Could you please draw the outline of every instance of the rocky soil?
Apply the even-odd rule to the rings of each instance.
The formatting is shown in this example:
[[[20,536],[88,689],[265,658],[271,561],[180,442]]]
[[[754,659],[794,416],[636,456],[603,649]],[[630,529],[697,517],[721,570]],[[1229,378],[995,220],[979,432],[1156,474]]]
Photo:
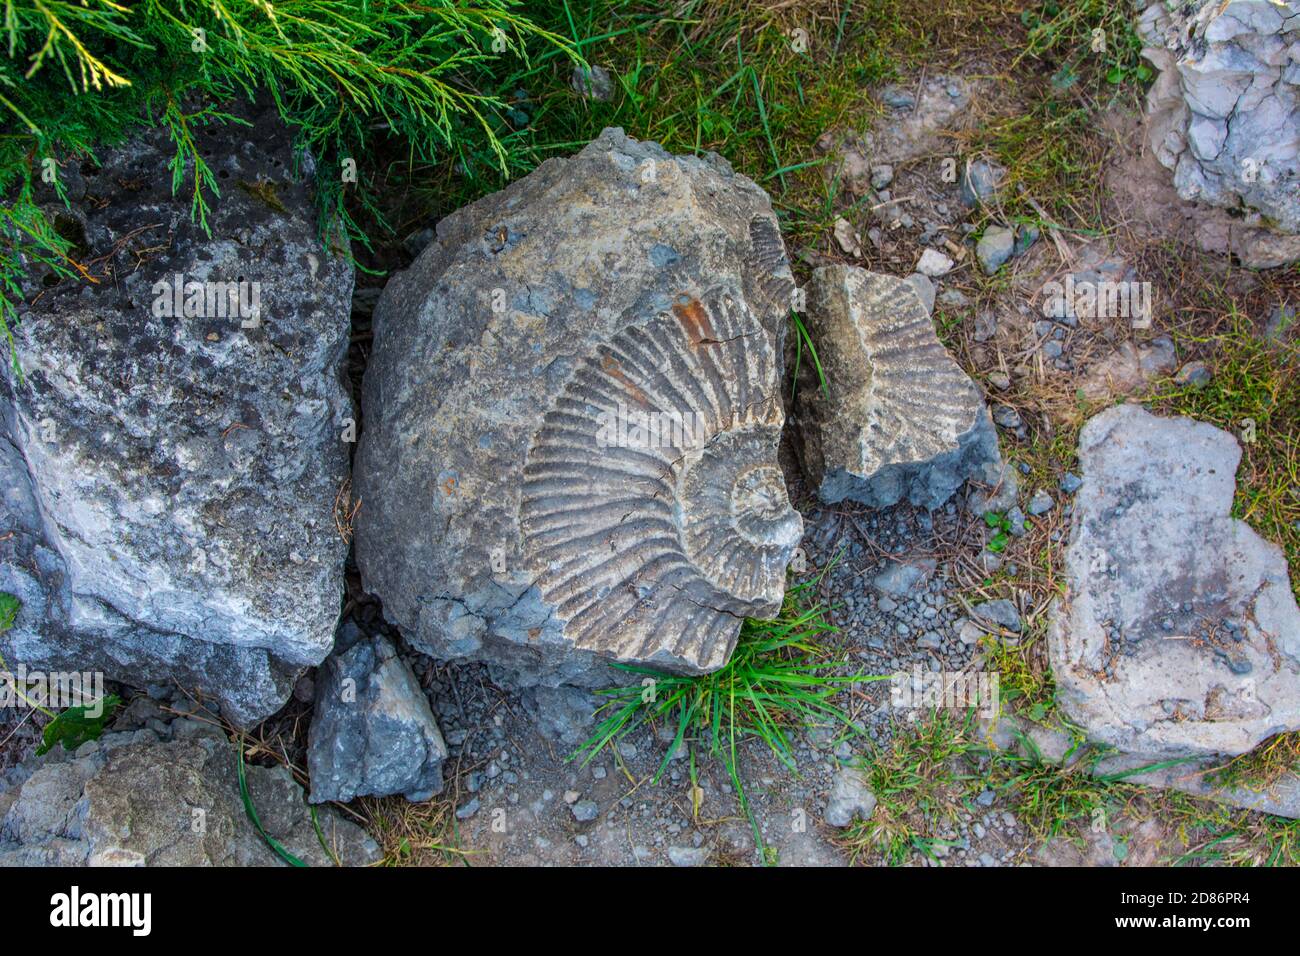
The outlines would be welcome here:
[[[88,616],[82,589],[68,586],[103,523],[67,507],[54,537],[35,520],[38,489],[56,484],[40,466],[42,408],[14,404],[0,466],[15,475],[9,511],[27,519],[2,586],[54,608],[77,643],[139,627],[146,653],[104,667],[125,704],[102,740],[34,757],[45,715],[0,708],[0,863],[274,863],[241,806],[232,738],[246,746],[250,791],[269,833],[310,864],[594,865],[1144,865],[1209,861],[1229,814],[1233,833],[1264,833],[1300,812],[1295,764],[1251,779],[1218,776],[1238,756],[1293,732],[1300,623],[1284,553],[1238,519],[1248,433],[1174,418],[1166,398],[1205,388],[1214,375],[1182,326],[1205,290],[1170,272],[1162,243],[1186,238],[1233,189],[1202,148],[1204,112],[1182,113],[1166,83],[1158,108],[1200,164],[1174,180],[1142,146],[1139,116],[1118,106],[1106,114],[1104,231],[1026,224],[1005,213],[1010,174],[989,154],[962,155],[959,144],[1021,107],[1014,95],[977,68],[906,76],[872,90],[873,122],[835,126],[805,146],[821,159],[838,218],[823,244],[782,250],[766,195],[719,160],[681,160],[610,130],[584,152],[471,207],[391,256],[412,268],[384,294],[356,289],[347,361],[338,297],[352,275],[313,268],[314,337],[267,351],[261,383],[230,411],[293,422],[268,446],[223,433],[223,454],[329,491],[302,549],[279,535],[276,509],[244,499],[217,570],[168,551],[169,574],[213,581],[218,602],[178,621],[154,614],[147,575],[131,576],[133,606]],[[646,574],[625,597],[594,588],[600,629],[570,627],[569,576],[530,586],[547,557],[604,566],[583,513],[549,524],[573,489],[547,480],[546,425],[566,466],[593,468],[557,425],[610,381],[645,395],[637,349],[716,346],[755,336],[764,341],[699,408],[743,407],[753,417],[716,415],[718,432],[759,438],[708,475],[763,471],[745,504],[758,517],[746,568],[786,567],[833,626],[814,652],[836,678],[846,724],[792,728],[784,761],[758,738],[737,741],[734,777],[705,737],[645,723],[592,752],[602,695],[610,655],[698,672],[734,640],[739,617],[775,609],[772,594],[711,574],[706,551],[638,559],[689,564],[691,579]],[[1249,305],[1251,335],[1270,349],[1296,349],[1295,284],[1211,260],[1202,281]],[[244,541],[284,549],[292,593],[313,591],[286,620],[260,591],[237,601],[216,585]],[[236,696],[164,666],[186,632],[239,609],[240,640],[209,650],[250,689]],[[781,324],[795,275],[811,290],[807,326],[835,383],[854,382],[851,397],[825,389],[806,359],[782,403],[776,371],[798,345]],[[715,504],[710,481],[676,507],[609,481],[601,493],[638,499],[599,533],[615,535],[634,512],[620,556],[652,539],[639,522]],[[361,439],[354,498],[335,428],[351,409],[338,374],[351,384]],[[690,599],[713,644],[681,650],[660,632]],[[164,448],[138,451],[154,463],[203,461],[183,415]],[[300,347],[314,356],[295,396],[279,392],[277,355]],[[579,244],[597,230],[637,266],[601,272]],[[981,689],[980,699],[937,709],[923,694],[936,681]],[[640,340],[624,334],[628,316],[649,308],[677,318]],[[206,521],[240,477],[187,490]],[[1294,66],[1275,65],[1260,111],[1294,94]],[[549,312],[590,312],[582,338],[545,332]],[[1108,311],[1075,294],[1110,283],[1136,293]],[[683,276],[718,286],[694,305],[667,298]],[[138,501],[117,516],[153,534],[157,509]],[[13,652],[45,647],[31,619],[9,635]],[[574,77],[582,95],[611,96],[604,70]],[[656,226],[625,240],[637,203],[657,210]],[[78,409],[84,460],[103,408]],[[658,477],[687,458],[674,451],[651,462]],[[1250,256],[1228,231],[1212,250]],[[59,392],[54,368],[41,369],[47,403]],[[1161,68],[1190,70],[1175,43]],[[342,578],[345,604],[335,629],[333,589]],[[495,552],[540,528],[532,548]],[[412,506],[441,490],[436,515]],[[556,194],[571,217],[545,217]],[[299,468],[308,445],[326,465]],[[508,289],[505,311],[490,306],[494,289]],[[1217,188],[1187,189],[1198,173]]]

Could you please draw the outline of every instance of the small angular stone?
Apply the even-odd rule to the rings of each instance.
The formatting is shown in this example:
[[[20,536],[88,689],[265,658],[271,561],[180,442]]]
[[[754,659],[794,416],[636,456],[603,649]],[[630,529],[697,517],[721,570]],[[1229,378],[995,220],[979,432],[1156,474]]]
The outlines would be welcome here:
[[[917,263],[916,271],[930,278],[938,278],[951,271],[955,263],[950,257],[932,248],[925,248]]]
[[[877,798],[870,790],[861,770],[850,766],[837,771],[833,777],[826,809],[823,818],[828,825],[840,828],[848,827],[855,818],[866,820],[870,817],[877,803]]]
[[[386,638],[377,635],[361,638],[337,651],[319,668],[316,701],[309,737],[308,758],[312,802],[348,802],[360,796],[404,795],[411,801],[424,801],[443,790],[441,767],[449,752],[419,682]]]
[[[976,246],[976,256],[985,274],[992,275],[1011,258],[1015,242],[1014,232],[1006,227],[994,225],[987,228]]]

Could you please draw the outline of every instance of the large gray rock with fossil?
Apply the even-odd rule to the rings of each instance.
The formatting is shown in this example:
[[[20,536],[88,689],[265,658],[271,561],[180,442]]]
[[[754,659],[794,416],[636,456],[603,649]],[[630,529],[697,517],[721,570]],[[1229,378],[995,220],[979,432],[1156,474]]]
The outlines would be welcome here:
[[[1145,43],[1144,54],[1161,73],[1147,96],[1148,136],[1154,155],[1174,173],[1174,184],[1181,197],[1244,213],[1236,230],[1260,235],[1241,246],[1260,265],[1276,265],[1300,256],[1300,0],[1213,0],[1173,3],[1142,2],[1138,30]]]
[[[162,736],[148,729],[111,733],[68,754],[59,747],[42,758],[32,758],[23,782],[0,794],[0,866],[266,866],[284,863],[249,820],[240,790],[234,745],[210,724],[173,720]],[[370,864],[381,857],[377,845],[356,825],[323,808],[312,815],[289,768],[249,766],[245,768],[248,796],[266,833],[302,862],[315,866]]]
[[[85,197],[57,214],[96,282],[63,281],[22,309],[14,340],[23,376],[7,375],[0,396],[0,530],[0,587],[23,601],[15,627],[0,638],[8,664],[53,670],[95,671],[137,685],[175,681],[216,696],[230,720],[248,724],[276,710],[289,695],[296,675],[328,654],[340,600],[346,549],[332,514],[348,470],[343,421],[353,414],[339,374],[348,341],[352,267],[345,258],[322,249],[308,183],[291,178],[290,137],[265,114],[232,145],[228,132],[215,128],[195,134],[224,191],[208,218],[210,237],[190,217],[190,197],[171,193],[170,177],[161,175],[171,148],[163,131],[102,154],[103,166],[78,184]]]
[[[693,674],[718,668],[728,659],[744,616],[773,616],[782,602],[787,564],[802,534],[801,518],[790,507],[775,452],[784,418],[781,397],[782,346],[793,282],[767,194],[717,157],[677,157],[609,129],[573,158],[550,160],[523,180],[442,220],[435,241],[406,272],[392,278],[375,311],[375,343],[363,386],[367,422],[356,460],[357,558],[364,584],[415,648],[443,658],[488,660],[522,684],[595,683],[610,679],[607,661],[634,662]]]
[[[1137,405],[1121,405],[1097,414],[1082,429],[1079,451],[1084,480],[1075,500],[1075,523],[1065,561],[1067,591],[1052,611],[1047,644],[1062,709],[1096,741],[1130,752],[1183,755],[1244,753],[1272,734],[1300,729],[1300,618],[1281,549],[1229,515],[1241,451],[1232,435],[1189,418],[1158,418]]]
[[[997,438],[979,390],[938,340],[928,311],[908,281],[855,267],[836,265],[815,270],[808,290],[806,322],[824,375],[824,384],[809,374],[800,384],[798,396],[804,466],[822,499],[832,504],[849,498],[878,508],[891,506],[904,499],[929,510],[943,505],[966,480],[998,472],[1000,461]]]
[[[312,803],[331,801],[348,802],[359,796],[381,796],[401,794],[413,801],[427,800],[443,789],[442,765],[449,752],[419,682],[392,644],[382,635],[364,636],[347,623],[333,653],[316,674],[314,711],[309,736],[308,762]]]

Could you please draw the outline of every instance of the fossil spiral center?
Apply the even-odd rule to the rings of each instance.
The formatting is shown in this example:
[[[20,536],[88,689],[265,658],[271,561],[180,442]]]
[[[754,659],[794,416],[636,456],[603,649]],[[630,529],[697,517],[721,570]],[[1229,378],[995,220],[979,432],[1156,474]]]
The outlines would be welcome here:
[[[802,519],[790,506],[780,469],[771,464],[772,450],[779,436],[778,427],[763,423],[717,435],[682,472],[679,500],[681,532],[686,551],[703,576],[742,614],[779,602],[784,591],[786,566],[802,535]]]
[[[801,525],[789,504],[786,487],[780,470],[772,466],[761,466],[744,472],[736,477],[731,493],[731,511],[736,529],[751,543],[758,545],[789,543],[792,547],[798,543]]]

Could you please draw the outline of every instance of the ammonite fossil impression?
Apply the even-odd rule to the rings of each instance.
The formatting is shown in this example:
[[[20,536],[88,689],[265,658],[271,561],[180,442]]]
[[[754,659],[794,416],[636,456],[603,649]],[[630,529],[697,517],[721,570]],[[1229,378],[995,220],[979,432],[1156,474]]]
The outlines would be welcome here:
[[[412,266],[389,282],[374,312],[374,341],[364,383],[365,425],[354,462],[356,557],[363,585],[414,648],[443,659],[486,661],[515,685],[609,683],[609,662],[637,663],[689,674],[725,664],[745,617],[769,617],[778,612],[802,522],[790,508],[775,452],[785,416],[780,393],[793,278],[768,196],[717,156],[681,157],[609,129],[574,157],[549,160],[531,174],[439,222],[437,238]]]
[[[774,453],[784,416],[775,384],[775,352],[739,295],[721,286],[697,298],[684,292],[667,311],[619,333],[580,365],[543,419],[525,465],[520,519],[525,557],[545,600],[565,622],[565,634],[578,646],[627,660],[687,662],[691,669],[710,670],[724,663],[734,644],[740,617],[775,613],[783,599],[786,567],[802,534],[802,520],[790,506]]]

